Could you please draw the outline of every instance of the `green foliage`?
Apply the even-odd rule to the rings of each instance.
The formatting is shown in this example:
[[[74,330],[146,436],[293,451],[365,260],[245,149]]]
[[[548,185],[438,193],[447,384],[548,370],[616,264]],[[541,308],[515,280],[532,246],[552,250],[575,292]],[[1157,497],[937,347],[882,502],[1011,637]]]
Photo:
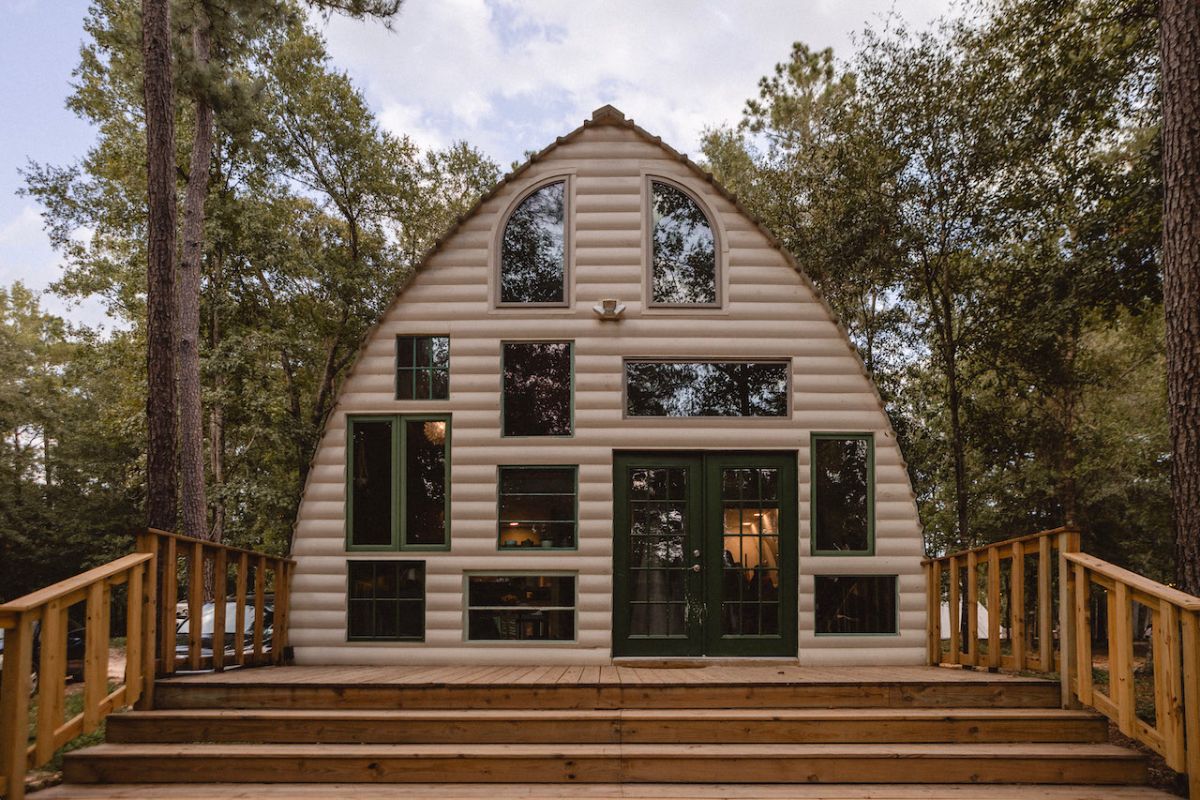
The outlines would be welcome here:
[[[740,126],[708,132],[703,148],[713,171],[782,238],[845,324],[881,389],[909,462],[931,553],[1074,521],[1085,529],[1089,549],[1151,575],[1170,576],[1168,457],[1158,259],[1161,202],[1154,8],[1147,0],[997,0],[976,6],[961,20],[916,33],[889,19],[886,32],[866,30],[847,65],[798,43],[748,103]],[[963,494],[957,492],[951,445],[963,443]],[[966,536],[957,516],[965,501]]]
[[[318,431],[363,335],[438,236],[498,178],[497,166],[462,142],[442,151],[421,152],[406,138],[383,131],[346,75],[331,66],[321,38],[305,24],[304,8],[287,0],[238,0],[206,6],[213,25],[213,63],[201,73],[189,61],[189,3],[178,4],[177,90],[183,98],[199,87],[213,99],[217,121],[206,220],[201,307],[202,371],[208,440],[210,504],[228,542],[285,551]],[[139,524],[144,480],[144,138],[141,116],[140,36],[137,0],[96,0],[89,13],[70,108],[97,127],[97,140],[80,162],[64,166],[29,164],[26,191],[42,203],[44,220],[66,269],[54,291],[66,297],[100,296],[125,329],[107,337],[66,328],[41,314],[27,292],[3,307],[14,359],[27,361],[26,373],[53,382],[4,414],[30,430],[17,446],[0,451],[0,468],[20,469],[17,503],[4,502],[0,516],[0,585],[12,595],[74,572],[105,553],[128,548],[126,534]],[[56,499],[40,474],[41,462],[20,466],[45,425],[64,432],[50,447],[54,475],[63,475],[63,499]],[[184,186],[190,151],[190,105],[181,101],[177,124],[179,185]],[[375,15],[398,3],[318,3],[336,11]],[[19,391],[5,382],[20,372],[14,368],[0,375],[0,398]],[[55,401],[55,393],[78,399],[77,405]],[[34,324],[50,332],[33,338]]]

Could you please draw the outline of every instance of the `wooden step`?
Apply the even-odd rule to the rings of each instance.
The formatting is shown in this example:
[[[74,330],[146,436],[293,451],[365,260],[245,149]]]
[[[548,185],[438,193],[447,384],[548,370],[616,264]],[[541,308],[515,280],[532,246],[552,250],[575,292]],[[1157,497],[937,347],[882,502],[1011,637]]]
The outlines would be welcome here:
[[[123,713],[108,718],[107,741],[117,743],[171,743],[204,742],[418,744],[455,743],[708,743],[731,742],[797,743],[1066,742],[1106,742],[1108,722],[1095,713],[1057,709],[880,709],[722,709],[522,710],[465,709],[459,710],[185,710]]]
[[[214,776],[245,782],[373,783],[446,782],[552,783],[673,782],[722,783],[1077,783],[1118,784],[1145,783],[1145,759],[1133,751],[1107,744],[992,744],[640,744],[542,745],[518,744],[425,745],[147,744],[104,744],[67,754],[64,763],[64,780],[73,783],[174,783],[211,782]]]
[[[208,678],[202,682],[163,680],[156,684],[156,707],[163,709],[246,708],[317,709],[488,709],[753,708],[944,708],[984,707],[999,708],[1051,708],[1060,705],[1059,684],[1039,679],[880,682],[876,683],[828,682],[787,683],[733,682],[718,684],[673,683],[667,673],[657,684],[498,684],[278,683],[265,680]]]
[[[352,797],[356,800],[1012,800],[1171,800],[1175,797],[1147,787],[1075,785],[1027,785],[1017,788],[1002,785],[958,784],[861,785],[831,784],[814,785],[654,784],[627,785],[613,784],[575,784],[568,787],[530,784],[405,784],[397,785],[295,784],[130,784],[106,786],[79,784],[63,785],[37,793],[37,800],[270,800],[328,800],[332,797]]]

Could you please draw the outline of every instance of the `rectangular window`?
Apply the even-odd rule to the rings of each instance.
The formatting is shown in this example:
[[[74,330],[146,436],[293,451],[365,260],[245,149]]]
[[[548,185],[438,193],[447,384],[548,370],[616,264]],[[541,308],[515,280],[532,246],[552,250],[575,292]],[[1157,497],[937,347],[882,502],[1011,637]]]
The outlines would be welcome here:
[[[560,467],[530,467],[500,466],[499,474],[498,544],[500,548],[507,550],[520,548],[567,549],[576,547],[577,537],[577,470],[574,466]]]
[[[576,576],[510,575],[467,575],[467,638],[472,641],[515,640],[574,641],[575,635]]]
[[[570,436],[573,429],[572,342],[509,342],[502,345],[502,427],[504,436]]]
[[[885,576],[815,576],[815,609],[817,634],[896,634],[898,630],[897,609],[897,575]]]
[[[443,400],[449,397],[449,338],[445,336],[396,336],[396,400]]]
[[[448,546],[450,421],[448,417],[409,416],[349,418],[348,423],[347,549],[381,550],[396,549],[443,549]]]
[[[812,461],[813,465],[812,502],[813,549],[815,554],[870,554],[873,550],[873,436],[869,434],[843,435],[815,434],[812,440]]]
[[[349,424],[349,457],[348,461],[350,518],[350,545],[366,547],[389,547],[393,542],[394,515],[393,498],[394,472],[394,425],[392,419],[350,419]]]
[[[425,628],[425,563],[421,561],[349,561],[348,566],[348,606],[347,639],[352,640],[423,641]]]
[[[788,413],[788,361],[749,362],[675,361],[625,361],[626,412],[629,417],[786,417]]]

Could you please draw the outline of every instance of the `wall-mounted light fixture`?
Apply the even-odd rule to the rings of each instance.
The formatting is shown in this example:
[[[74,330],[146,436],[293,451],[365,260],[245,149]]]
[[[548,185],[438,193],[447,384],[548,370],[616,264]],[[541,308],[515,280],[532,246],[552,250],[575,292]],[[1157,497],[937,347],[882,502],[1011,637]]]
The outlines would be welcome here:
[[[605,298],[600,301],[600,303],[593,307],[594,312],[599,316],[601,320],[615,320],[619,319],[625,310],[626,306],[614,298]]]

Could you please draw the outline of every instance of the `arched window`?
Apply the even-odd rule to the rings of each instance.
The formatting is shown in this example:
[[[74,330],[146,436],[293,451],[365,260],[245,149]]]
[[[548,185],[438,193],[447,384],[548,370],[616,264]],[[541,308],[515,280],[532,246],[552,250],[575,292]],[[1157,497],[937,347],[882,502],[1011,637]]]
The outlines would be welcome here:
[[[687,193],[665,182],[651,181],[652,211],[652,252],[651,305],[699,305],[712,306],[718,304],[715,238],[711,224],[699,206]]]
[[[566,181],[557,181],[540,187],[523,199],[506,222],[501,246],[499,302],[503,304],[561,304],[566,301],[564,232]]]

